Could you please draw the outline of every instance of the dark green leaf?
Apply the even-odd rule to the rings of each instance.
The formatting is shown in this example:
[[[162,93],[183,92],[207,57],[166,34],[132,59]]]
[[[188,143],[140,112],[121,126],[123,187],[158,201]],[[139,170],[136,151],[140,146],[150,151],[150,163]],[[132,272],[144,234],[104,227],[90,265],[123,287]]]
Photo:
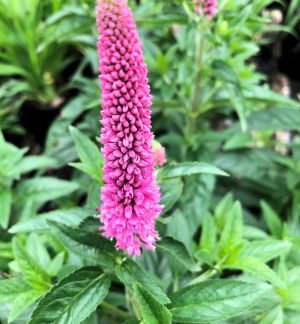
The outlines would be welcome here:
[[[171,209],[177,201],[179,198],[182,192],[183,187],[183,183],[181,179],[179,178],[174,178],[176,179],[171,179],[163,181],[161,185],[162,198],[161,203],[164,207],[163,212],[165,213]]]
[[[64,245],[74,253],[88,260],[93,263],[97,263],[104,266],[111,267],[113,266],[115,258],[117,254],[113,245],[111,242],[101,236],[100,233],[94,232],[88,232],[80,228],[72,228],[65,225],[54,222],[49,222],[50,229],[59,239]]]
[[[236,111],[239,117],[243,131],[245,131],[247,126],[245,117],[246,103],[243,93],[241,85],[239,79],[231,66],[225,62],[221,60],[215,60],[212,64],[213,72],[218,80],[221,81],[224,88],[227,92],[229,96],[230,100]]]
[[[166,235],[171,237],[178,241],[182,242],[190,253],[192,252],[193,241],[187,217],[185,216],[181,210],[177,209],[176,209],[172,214],[167,225]]]
[[[200,174],[211,174],[216,175],[227,176],[228,174],[213,165],[207,163],[201,162],[182,162],[184,163],[171,164],[166,166],[161,169],[160,174],[159,176],[163,179],[168,179],[186,176]]]
[[[51,323],[70,324],[79,323],[88,317],[97,307],[102,301],[108,292],[110,284],[110,280],[107,275],[100,272],[100,269],[93,267],[87,267],[79,270],[66,277],[51,289],[39,302],[32,314],[28,323],[31,324]]]
[[[137,282],[144,286],[157,300],[163,304],[166,304],[170,302],[169,298],[167,296],[158,285],[153,277],[147,272],[142,269],[137,263],[130,259],[127,259],[115,269],[116,274],[121,281],[127,286],[133,290],[134,284]]]
[[[171,297],[172,304],[171,307],[171,311],[174,321],[184,323],[210,323],[239,315],[246,311],[252,306],[257,303],[268,287],[267,285],[258,285],[232,280],[211,280],[184,288],[175,293]]]
[[[140,309],[144,322],[148,324],[171,324],[171,314],[167,308],[162,304],[157,301],[143,286],[137,283],[134,286],[134,293],[136,301]]]
[[[157,249],[169,255],[189,270],[192,271],[199,271],[199,266],[195,263],[193,259],[182,242],[176,240],[170,237],[165,237],[157,243]]]

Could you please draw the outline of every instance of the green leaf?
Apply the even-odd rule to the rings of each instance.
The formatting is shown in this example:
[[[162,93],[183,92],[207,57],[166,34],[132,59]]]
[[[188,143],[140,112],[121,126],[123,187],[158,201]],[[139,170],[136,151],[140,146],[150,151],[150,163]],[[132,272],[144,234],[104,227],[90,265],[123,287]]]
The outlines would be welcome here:
[[[228,193],[218,204],[215,210],[215,215],[216,223],[219,229],[222,230],[227,222],[228,218],[229,218],[231,213],[232,213],[233,201],[233,197],[231,193]]]
[[[77,129],[71,126],[70,125],[69,129],[73,139],[75,141],[76,147],[77,152],[82,163],[70,163],[70,165],[86,173],[93,179],[102,184],[102,168],[104,163],[102,155],[98,147],[85,135]]]
[[[184,323],[210,323],[239,315],[246,311],[253,305],[258,302],[267,289],[268,285],[257,285],[234,280],[211,280],[199,283],[182,289],[170,296],[172,304],[170,309],[173,317],[173,321]]]
[[[213,165],[207,163],[201,162],[184,162],[182,163],[170,164],[165,167],[161,168],[159,176],[159,178],[164,179],[162,180],[168,179],[199,174],[211,174],[216,175],[227,176],[228,174]]]
[[[66,224],[64,225],[74,226],[78,225],[85,219],[91,215],[92,211],[88,209],[78,208],[73,208],[66,210],[56,210],[45,213],[40,214],[33,219],[27,221],[21,222],[11,227],[9,230],[10,233],[23,233],[37,231],[45,231],[49,230],[49,226],[47,222],[52,221],[59,223]]]
[[[88,260],[93,263],[97,263],[103,266],[109,267],[113,267],[115,258],[117,254],[113,245],[111,242],[101,236],[100,233],[86,231],[80,228],[72,228],[65,225],[54,222],[49,222],[51,232],[56,235],[63,245],[69,249],[74,253]]]
[[[135,284],[138,282],[142,285],[161,303],[166,304],[170,302],[169,298],[167,296],[158,285],[153,277],[147,272],[142,269],[137,263],[130,259],[127,259],[121,264],[117,266],[115,270],[116,274],[120,281],[121,281],[128,287],[133,290]]]
[[[167,308],[162,304],[157,301],[143,286],[137,283],[134,286],[134,291],[135,299],[139,307],[143,319],[145,323],[150,324],[171,324],[171,314]]]
[[[287,241],[283,241],[271,239],[263,239],[265,240],[260,240],[249,242],[245,247],[241,255],[244,256],[251,256],[259,259],[264,262],[267,262],[278,257],[279,256],[289,251],[293,244]]]
[[[28,323],[31,324],[52,323],[63,324],[70,324],[79,323],[88,317],[97,307],[103,300],[107,294],[110,286],[110,280],[108,275],[101,273],[99,268],[93,267],[87,267],[79,270],[66,277],[51,289],[39,302],[32,314]]]
[[[243,223],[242,208],[240,202],[235,202],[226,222],[225,226],[221,234],[219,245],[219,254],[220,258],[230,255],[236,248],[238,246],[243,242]]]
[[[260,324],[284,324],[284,318],[283,311],[281,307],[282,306],[278,306],[273,309],[258,322]]]
[[[30,234],[27,238],[27,243],[26,248],[31,257],[35,260],[46,273],[48,273],[47,269],[48,269],[51,260],[49,254],[45,245],[41,237],[36,233],[30,233]]]
[[[193,272],[199,271],[199,266],[195,263],[193,259],[182,242],[176,240],[170,237],[165,237],[157,243],[157,249],[160,251],[165,253],[170,256],[189,270]]]
[[[161,203],[164,206],[163,213],[165,213],[171,209],[178,200],[180,198],[183,188],[183,183],[181,179],[179,178],[173,178],[175,179],[164,180],[161,185],[162,198]]]
[[[266,202],[262,201],[260,202],[263,213],[264,218],[271,233],[273,235],[278,238],[281,238],[282,234],[283,228],[280,218],[274,211]]]
[[[281,288],[285,288],[285,285],[276,273],[268,266],[263,262],[256,258],[248,256],[249,257],[239,257],[238,259],[234,260],[226,265],[225,268],[230,269],[237,269],[242,270],[270,282],[271,283],[275,286]]]
[[[200,241],[200,248],[204,250],[211,251],[213,251],[215,247],[216,243],[216,238],[217,232],[215,224],[212,216],[208,212],[203,219],[202,226],[201,236]]]
[[[12,306],[10,310],[8,318],[8,322],[11,323],[31,305],[45,293],[45,291],[41,290],[30,290],[30,291],[22,293],[23,294],[18,295],[14,301],[13,300]]]
[[[289,130],[296,130],[300,129],[300,109],[278,108],[270,108],[265,110],[253,113],[247,121],[247,125],[251,131],[268,131]]]
[[[0,75],[2,76],[6,76],[17,75],[26,76],[26,71],[19,67],[19,66],[7,64],[0,64]]]
[[[236,132],[238,133],[234,133],[233,136],[228,139],[223,146],[224,150],[232,150],[242,148],[249,147],[253,142],[254,141],[251,133],[244,133]]]
[[[16,171],[21,174],[44,168],[48,168],[55,167],[56,165],[56,160],[50,157],[44,156],[25,156],[19,163],[16,167]]]
[[[187,218],[180,209],[176,209],[172,214],[167,225],[166,235],[171,237],[178,241],[182,242],[190,253],[192,252],[193,241]]]
[[[33,287],[39,290],[48,290],[50,278],[47,274],[40,266],[27,252],[24,248],[19,240],[15,237],[13,240],[13,249],[16,261],[23,275],[26,282]]]
[[[65,252],[61,252],[55,256],[53,260],[52,259],[47,270],[47,273],[51,276],[53,277],[57,275],[60,269],[62,268],[65,256]]]
[[[17,279],[10,279],[0,280],[0,303],[3,304],[10,303],[15,300],[16,297],[31,290],[32,289],[24,280],[20,278],[15,278]]]
[[[17,188],[17,195],[22,201],[27,200],[31,197],[35,201],[41,204],[47,201],[56,199],[63,196],[67,195],[78,189],[78,185],[76,183],[58,179],[51,177],[41,177],[22,181]]]
[[[3,187],[0,184],[0,226],[1,226],[5,229],[7,228],[9,221],[10,212],[11,208],[12,200],[12,193],[10,189],[11,188]]]
[[[241,124],[242,130],[245,131],[247,127],[245,115],[246,104],[241,85],[239,79],[234,71],[230,65],[225,62],[221,60],[215,60],[212,64],[213,72],[218,80],[222,83],[222,85],[227,92],[230,100],[239,117]]]

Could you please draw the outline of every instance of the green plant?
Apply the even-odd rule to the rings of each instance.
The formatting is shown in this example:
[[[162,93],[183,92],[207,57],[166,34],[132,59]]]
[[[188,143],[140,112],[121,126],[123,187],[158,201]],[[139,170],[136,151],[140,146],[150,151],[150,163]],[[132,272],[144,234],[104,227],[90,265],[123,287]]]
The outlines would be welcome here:
[[[82,43],[84,58],[67,84],[79,93],[68,101],[48,131],[43,155],[33,156],[0,137],[0,304],[0,317],[2,322],[23,323],[143,323],[147,324],[188,323],[226,323],[295,324],[300,320],[300,265],[299,261],[300,249],[300,174],[299,103],[269,90],[265,76],[255,71],[255,63],[260,44],[273,41],[267,32],[276,29],[261,13],[272,1],[219,1],[219,14],[210,21],[194,14],[191,1],[143,1],[130,1],[139,27],[153,91],[153,124],[157,139],[166,147],[168,163],[156,170],[164,208],[156,223],[160,236],[155,252],[143,251],[142,257],[133,259],[115,249],[113,242],[102,237],[99,232],[98,211],[103,162],[97,143],[99,108],[98,81],[86,75],[86,67],[97,70],[97,56],[94,48]],[[63,24],[68,19],[61,1],[49,1],[46,10],[55,11]],[[280,141],[279,133],[289,135],[290,141]],[[7,93],[7,100],[13,102],[12,97],[16,92]],[[293,0],[290,12],[295,9]]]
[[[71,62],[75,60],[80,48],[83,44],[88,45],[93,44],[93,38],[89,36],[91,23],[91,19],[85,6],[78,6],[78,1],[69,1],[66,6],[63,1],[55,1],[53,4],[37,0],[14,1],[0,0],[0,7],[0,75],[3,83],[9,75],[18,77],[18,83],[14,82],[11,87],[18,87],[23,98],[35,101],[42,105],[48,105],[57,106],[62,99],[61,97],[68,87],[68,76],[62,80],[63,73]]]

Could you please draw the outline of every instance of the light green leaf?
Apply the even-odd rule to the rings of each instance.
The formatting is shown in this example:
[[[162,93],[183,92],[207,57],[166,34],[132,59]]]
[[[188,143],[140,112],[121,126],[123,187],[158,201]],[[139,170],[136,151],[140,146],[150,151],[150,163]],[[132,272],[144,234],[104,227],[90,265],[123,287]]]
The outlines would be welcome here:
[[[181,264],[186,268],[191,271],[199,271],[199,266],[196,264],[186,248],[183,243],[174,239],[170,237],[165,237],[157,243],[157,249],[169,255],[174,259]]]
[[[292,245],[290,242],[271,239],[266,239],[264,240],[260,240],[249,242],[245,247],[241,255],[244,256],[251,256],[259,259],[264,262],[267,262],[271,260],[276,258],[282,254],[288,252]]]
[[[268,238],[268,234],[262,230],[260,228],[249,225],[244,225],[244,237],[248,239],[256,240],[260,239],[264,239]]]
[[[67,195],[78,189],[78,184],[71,182],[50,177],[38,177],[40,178],[35,178],[22,181],[17,188],[17,194],[20,200],[27,200],[30,198],[37,202],[41,204],[47,201],[56,199],[63,196]]]
[[[275,286],[281,288],[285,288],[285,285],[276,273],[268,266],[263,262],[256,258],[252,257],[248,256],[250,257],[240,257],[230,263],[226,264],[225,268],[230,269],[237,269],[242,270],[270,282],[271,283]]]
[[[169,298],[167,296],[158,285],[155,280],[150,274],[150,273],[143,270],[137,263],[130,259],[127,259],[121,264],[117,266],[115,270],[116,274],[120,281],[121,281],[132,290],[137,281],[146,288],[157,300],[163,304],[166,304],[170,302]]]
[[[2,304],[11,303],[18,296],[31,290],[32,289],[24,280],[20,278],[15,278],[17,279],[10,279],[0,280],[0,303]]]
[[[38,170],[38,169],[55,167],[56,165],[56,160],[50,157],[44,156],[25,156],[19,163],[16,167],[16,171],[21,174],[30,172],[34,170]]]
[[[148,324],[171,324],[171,314],[167,308],[162,304],[157,301],[143,286],[137,283],[134,286],[134,291],[135,299],[140,309],[144,322]]]
[[[30,233],[27,239],[26,249],[30,255],[40,266],[46,273],[51,261],[49,254],[45,245],[41,237],[36,233]]]
[[[8,318],[8,322],[11,323],[31,305],[45,293],[45,291],[41,290],[30,290],[30,291],[22,293],[23,294],[18,295],[12,304],[12,306],[10,310]]]
[[[7,64],[0,64],[0,75],[3,76],[8,76],[17,75],[26,76],[26,71],[19,67],[19,66]]]
[[[260,324],[283,324],[284,322],[284,318],[283,311],[280,305],[273,309],[258,322]]]
[[[224,280],[211,280],[186,287],[171,295],[171,312],[173,317],[173,321],[183,323],[210,323],[239,315],[248,310],[252,306],[256,304],[268,288],[268,285],[257,285],[234,280]]]
[[[55,256],[53,260],[52,259],[47,270],[47,273],[51,276],[53,277],[57,275],[60,269],[62,268],[65,256],[65,252],[61,252]]]
[[[32,314],[28,323],[31,324],[52,323],[61,324],[70,324],[79,323],[88,317],[97,307],[100,304],[107,294],[110,286],[110,280],[108,275],[101,273],[100,269],[93,267],[87,267],[79,270],[66,277],[51,289],[39,302]]]
[[[39,290],[44,290],[48,288],[50,279],[46,272],[42,269],[38,263],[30,256],[22,245],[20,241],[15,237],[13,240],[13,249],[16,260],[19,267],[23,275],[26,282],[33,287]]]
[[[170,164],[164,167],[160,170],[159,178],[164,179],[170,179],[180,177],[193,175],[200,174],[211,174],[216,175],[227,176],[228,174],[223,171],[215,166],[207,163],[201,162],[184,162],[182,163]]]
[[[65,225],[54,222],[49,222],[51,232],[61,241],[63,245],[69,249],[74,253],[88,260],[97,264],[108,267],[113,267],[115,258],[117,253],[113,245],[113,243],[102,237],[99,233],[92,231],[91,232],[84,230],[81,228],[72,228]]]
[[[200,248],[209,251],[213,251],[216,245],[216,237],[217,233],[216,228],[213,217],[208,212],[203,218],[201,235],[200,242]]]
[[[222,230],[227,222],[228,218],[229,218],[231,213],[232,213],[233,201],[233,197],[231,193],[228,193],[218,204],[215,210],[215,217],[216,223],[219,229]]]
[[[102,184],[102,168],[104,163],[102,155],[98,147],[85,135],[77,129],[71,126],[70,125],[69,129],[73,139],[75,141],[76,147],[77,152],[82,163],[70,163],[70,165],[86,173],[93,179]]]
[[[278,238],[281,238],[283,229],[282,224],[280,218],[275,212],[266,202],[262,201],[260,202],[263,213],[264,218],[272,235],[273,235]]]
[[[231,254],[236,248],[238,246],[243,242],[243,223],[242,208],[240,202],[235,202],[232,209],[227,218],[226,223],[223,230],[221,234],[219,245],[219,253],[220,259]]]
[[[45,231],[49,230],[49,226],[47,222],[52,221],[60,223],[71,226],[75,226],[80,224],[83,220],[90,216],[93,212],[92,210],[80,208],[74,208],[66,210],[56,210],[45,213],[40,214],[33,219],[27,221],[21,222],[11,227],[9,230],[10,233],[23,233],[37,231]]]
[[[12,200],[12,193],[10,189],[11,188],[3,187],[0,184],[0,226],[1,226],[5,229],[7,228],[9,221],[10,212],[11,208]]]

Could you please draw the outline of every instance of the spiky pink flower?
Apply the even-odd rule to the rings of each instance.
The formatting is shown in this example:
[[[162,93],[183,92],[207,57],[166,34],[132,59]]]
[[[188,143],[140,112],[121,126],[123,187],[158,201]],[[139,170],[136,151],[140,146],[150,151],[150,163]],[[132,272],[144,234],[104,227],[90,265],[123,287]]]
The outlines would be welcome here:
[[[102,124],[101,139],[104,146],[102,150],[105,159],[104,174],[104,183],[101,196],[102,204],[100,218],[103,225],[101,229],[105,237],[116,239],[116,248],[124,250],[130,255],[140,255],[142,247],[149,249],[154,249],[158,234],[155,229],[155,220],[163,209],[159,204],[160,196],[159,189],[155,183],[152,143],[153,136],[150,117],[151,96],[147,76],[147,68],[144,62],[142,50],[133,16],[125,0],[98,0],[97,11],[97,22],[99,35],[98,42],[98,51],[100,58],[100,76],[102,92]]]
[[[194,0],[194,9],[196,14],[200,14],[201,12],[205,15],[212,17],[217,13],[217,0]]]

